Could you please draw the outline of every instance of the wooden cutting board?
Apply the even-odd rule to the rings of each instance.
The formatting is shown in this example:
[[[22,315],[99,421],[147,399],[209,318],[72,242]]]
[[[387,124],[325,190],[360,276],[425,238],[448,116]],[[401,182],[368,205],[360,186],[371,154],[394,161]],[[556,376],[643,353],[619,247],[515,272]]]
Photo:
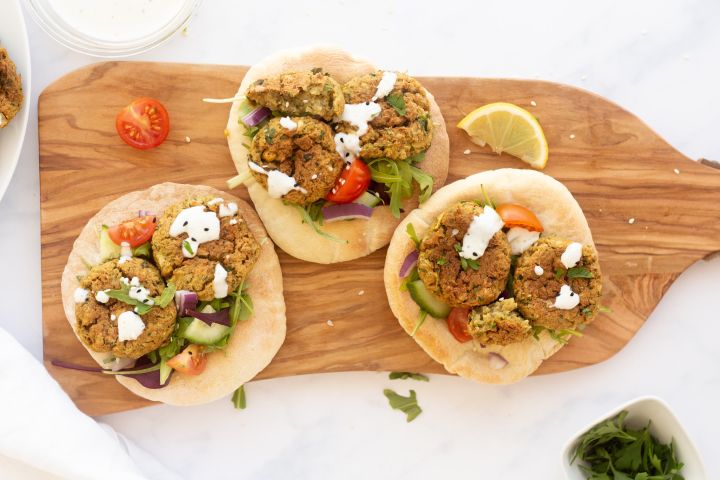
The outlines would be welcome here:
[[[520,161],[472,144],[455,123],[477,106],[502,100],[526,107],[540,119],[550,147],[550,160],[545,172],[565,183],[580,203],[590,223],[599,252],[604,276],[603,304],[611,309],[538,369],[538,374],[561,372],[601,362],[619,351],[637,332],[676,277],[692,263],[720,250],[720,172],[682,156],[636,117],[616,105],[580,89],[542,81],[435,77],[419,79],[435,96],[445,117],[451,141],[449,182],[482,170],[504,167],[525,167]],[[61,369],[48,364],[53,358],[88,365],[95,365],[73,334],[61,307],[60,277],[73,241],[89,217],[115,197],[165,181],[205,184],[226,190],[225,180],[235,174],[224,135],[229,105],[203,104],[202,97],[232,97],[247,67],[126,62],[98,63],[64,76],[44,90],[39,99],[39,126],[44,356],[47,368],[82,410],[94,416],[150,405],[126,390],[109,376]],[[309,373],[364,370],[445,373],[442,367],[431,360],[400,327],[387,306],[382,277],[385,249],[365,258],[331,267],[306,263],[279,252],[283,270],[288,327],[286,341],[271,364],[256,378],[268,378]],[[172,132],[160,148],[143,152],[128,148],[116,135],[113,117],[122,107],[140,95],[157,98],[169,109]],[[244,188],[232,192],[247,199]]]

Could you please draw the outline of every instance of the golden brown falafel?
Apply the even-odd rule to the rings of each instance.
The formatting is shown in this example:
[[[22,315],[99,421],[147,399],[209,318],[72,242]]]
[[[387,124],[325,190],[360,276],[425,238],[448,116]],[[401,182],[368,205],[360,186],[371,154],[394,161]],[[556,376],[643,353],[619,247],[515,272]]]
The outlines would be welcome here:
[[[0,48],[0,128],[5,128],[15,116],[22,106],[23,100],[23,93],[21,77],[17,72],[15,64],[10,58],[5,48]]]
[[[514,299],[503,299],[486,306],[475,308],[470,312],[470,319],[468,329],[471,335],[484,345],[499,345],[503,346],[524,341],[530,334],[532,329],[530,323],[516,312],[517,305]]]

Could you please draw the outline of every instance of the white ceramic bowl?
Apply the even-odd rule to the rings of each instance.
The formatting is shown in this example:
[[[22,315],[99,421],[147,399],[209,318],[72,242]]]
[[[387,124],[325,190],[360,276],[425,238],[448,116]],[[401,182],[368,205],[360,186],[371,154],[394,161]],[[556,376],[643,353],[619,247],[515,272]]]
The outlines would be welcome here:
[[[27,33],[19,0],[4,0],[0,9],[0,45],[6,48],[18,71],[22,77],[24,99],[22,108],[8,125],[0,130],[0,200],[1,200],[9,184],[19,158],[23,144],[30,111],[31,87],[31,67]]]
[[[651,420],[650,432],[662,443],[667,443],[674,439],[678,459],[685,464],[681,472],[687,480],[707,480],[705,469],[697,449],[667,404],[659,398],[647,396],[638,398],[616,408],[592,422],[570,439],[563,450],[561,459],[564,471],[568,480],[586,480],[586,476],[580,469],[578,460],[570,464],[571,454],[582,435],[597,424],[607,419],[614,417],[624,410],[629,411],[625,422],[629,426],[635,428],[643,428]]]

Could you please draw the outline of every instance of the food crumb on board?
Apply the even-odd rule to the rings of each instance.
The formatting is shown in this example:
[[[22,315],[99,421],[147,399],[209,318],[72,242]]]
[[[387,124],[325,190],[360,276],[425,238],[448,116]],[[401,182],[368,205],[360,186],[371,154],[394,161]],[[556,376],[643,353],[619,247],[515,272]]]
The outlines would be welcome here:
[[[361,296],[365,294],[365,291],[364,290],[360,290],[358,293],[359,296]]]
[[[226,138],[229,137],[229,132],[227,128],[225,129],[224,130],[224,135]]]
[[[634,224],[635,222],[635,218],[630,218],[628,221],[629,224]]]
[[[190,137],[188,136],[185,137],[185,142],[188,143],[192,142],[191,141]]]
[[[570,134],[569,137],[571,139],[575,139],[576,135],[575,137],[575,134]]]
[[[679,175],[680,173],[679,169],[676,168],[673,170],[675,174]]]
[[[328,326],[332,327],[334,326],[334,322],[331,320],[327,320],[327,322],[326,322]]]
[[[472,152],[471,151],[470,149],[465,149],[463,152],[463,154],[468,155]]]
[[[537,104],[536,101],[532,100],[530,103],[530,105],[534,107],[538,105]]]

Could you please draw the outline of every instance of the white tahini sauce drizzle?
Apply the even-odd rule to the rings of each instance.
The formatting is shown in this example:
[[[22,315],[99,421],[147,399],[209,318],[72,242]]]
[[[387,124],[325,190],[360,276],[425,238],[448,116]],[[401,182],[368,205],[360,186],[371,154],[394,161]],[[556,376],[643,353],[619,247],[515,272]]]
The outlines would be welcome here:
[[[224,199],[220,197],[217,197],[207,202],[208,207],[216,204],[224,203]]]
[[[183,233],[188,235],[187,239],[183,242],[182,253],[185,258],[192,258],[196,255],[199,245],[211,241],[218,240],[220,236],[220,223],[219,219],[215,213],[211,211],[206,211],[206,206],[201,205],[183,209],[175,219],[171,225],[169,232],[171,236],[177,237]]]
[[[381,107],[376,101],[387,96],[393,90],[397,77],[397,72],[392,72],[384,71],[381,79],[377,87],[376,92],[371,101],[357,104],[346,104],[341,115],[334,120],[337,122],[347,122],[357,129],[355,133],[337,133],[334,137],[337,153],[348,163],[352,162],[355,157],[359,156],[360,150],[360,137],[367,133],[369,122],[381,113]]]
[[[521,227],[511,227],[507,233],[507,238],[510,244],[512,255],[520,255],[539,239],[540,233],[531,231]]]
[[[286,116],[287,117],[281,117],[280,122],[279,122],[281,126],[287,130],[292,131],[296,130],[298,126],[297,122],[293,121],[291,118]]]
[[[254,162],[248,161],[248,165],[250,169],[256,172],[267,175],[268,179],[268,193],[271,198],[280,198],[293,190],[298,190],[304,194],[308,191],[299,186],[294,178],[278,170],[266,170]]]
[[[229,221],[230,226],[231,225],[236,225],[238,223],[236,218],[235,220],[234,218]]]
[[[104,304],[108,302],[110,297],[109,296],[108,297],[107,290],[101,290],[96,293],[95,298],[97,302],[102,303]]]
[[[80,287],[79,287],[77,288],[76,288],[73,294],[73,298],[75,303],[83,303],[87,301],[87,296],[88,298],[89,291]]]
[[[218,209],[218,216],[219,218],[235,216],[238,212],[238,206],[236,202],[231,202],[227,204],[221,204]]]
[[[538,276],[542,276],[544,273],[544,269],[539,265],[535,265],[534,268],[534,273]]]
[[[123,257],[132,257],[132,248],[131,248],[129,243],[125,241],[121,242],[120,256]]]
[[[214,294],[215,298],[225,298],[228,294],[228,288],[227,279],[228,273],[222,265],[218,262],[215,267],[213,283]]]
[[[118,264],[121,265],[123,264],[132,258],[131,256],[121,256],[118,261]]]
[[[485,206],[482,214],[474,216],[466,233],[463,238],[462,247],[459,256],[466,259],[477,259],[483,255],[490,241],[495,234],[503,228],[504,222],[494,209],[488,206]]]
[[[561,263],[568,269],[573,267],[580,261],[582,254],[582,244],[576,242],[572,242],[567,246],[565,250],[561,256]]]
[[[132,278],[129,284],[129,297],[147,305],[153,305],[154,301],[149,297],[149,290],[144,287],[139,281],[138,277],[132,277]]]
[[[118,326],[118,341],[136,340],[141,335],[145,328],[145,325],[140,316],[132,311],[125,311],[119,315],[117,320]]]
[[[579,295],[572,291],[571,287],[568,285],[563,285],[557,297],[556,298],[553,306],[558,309],[569,310],[575,308],[579,304],[580,300]]]

